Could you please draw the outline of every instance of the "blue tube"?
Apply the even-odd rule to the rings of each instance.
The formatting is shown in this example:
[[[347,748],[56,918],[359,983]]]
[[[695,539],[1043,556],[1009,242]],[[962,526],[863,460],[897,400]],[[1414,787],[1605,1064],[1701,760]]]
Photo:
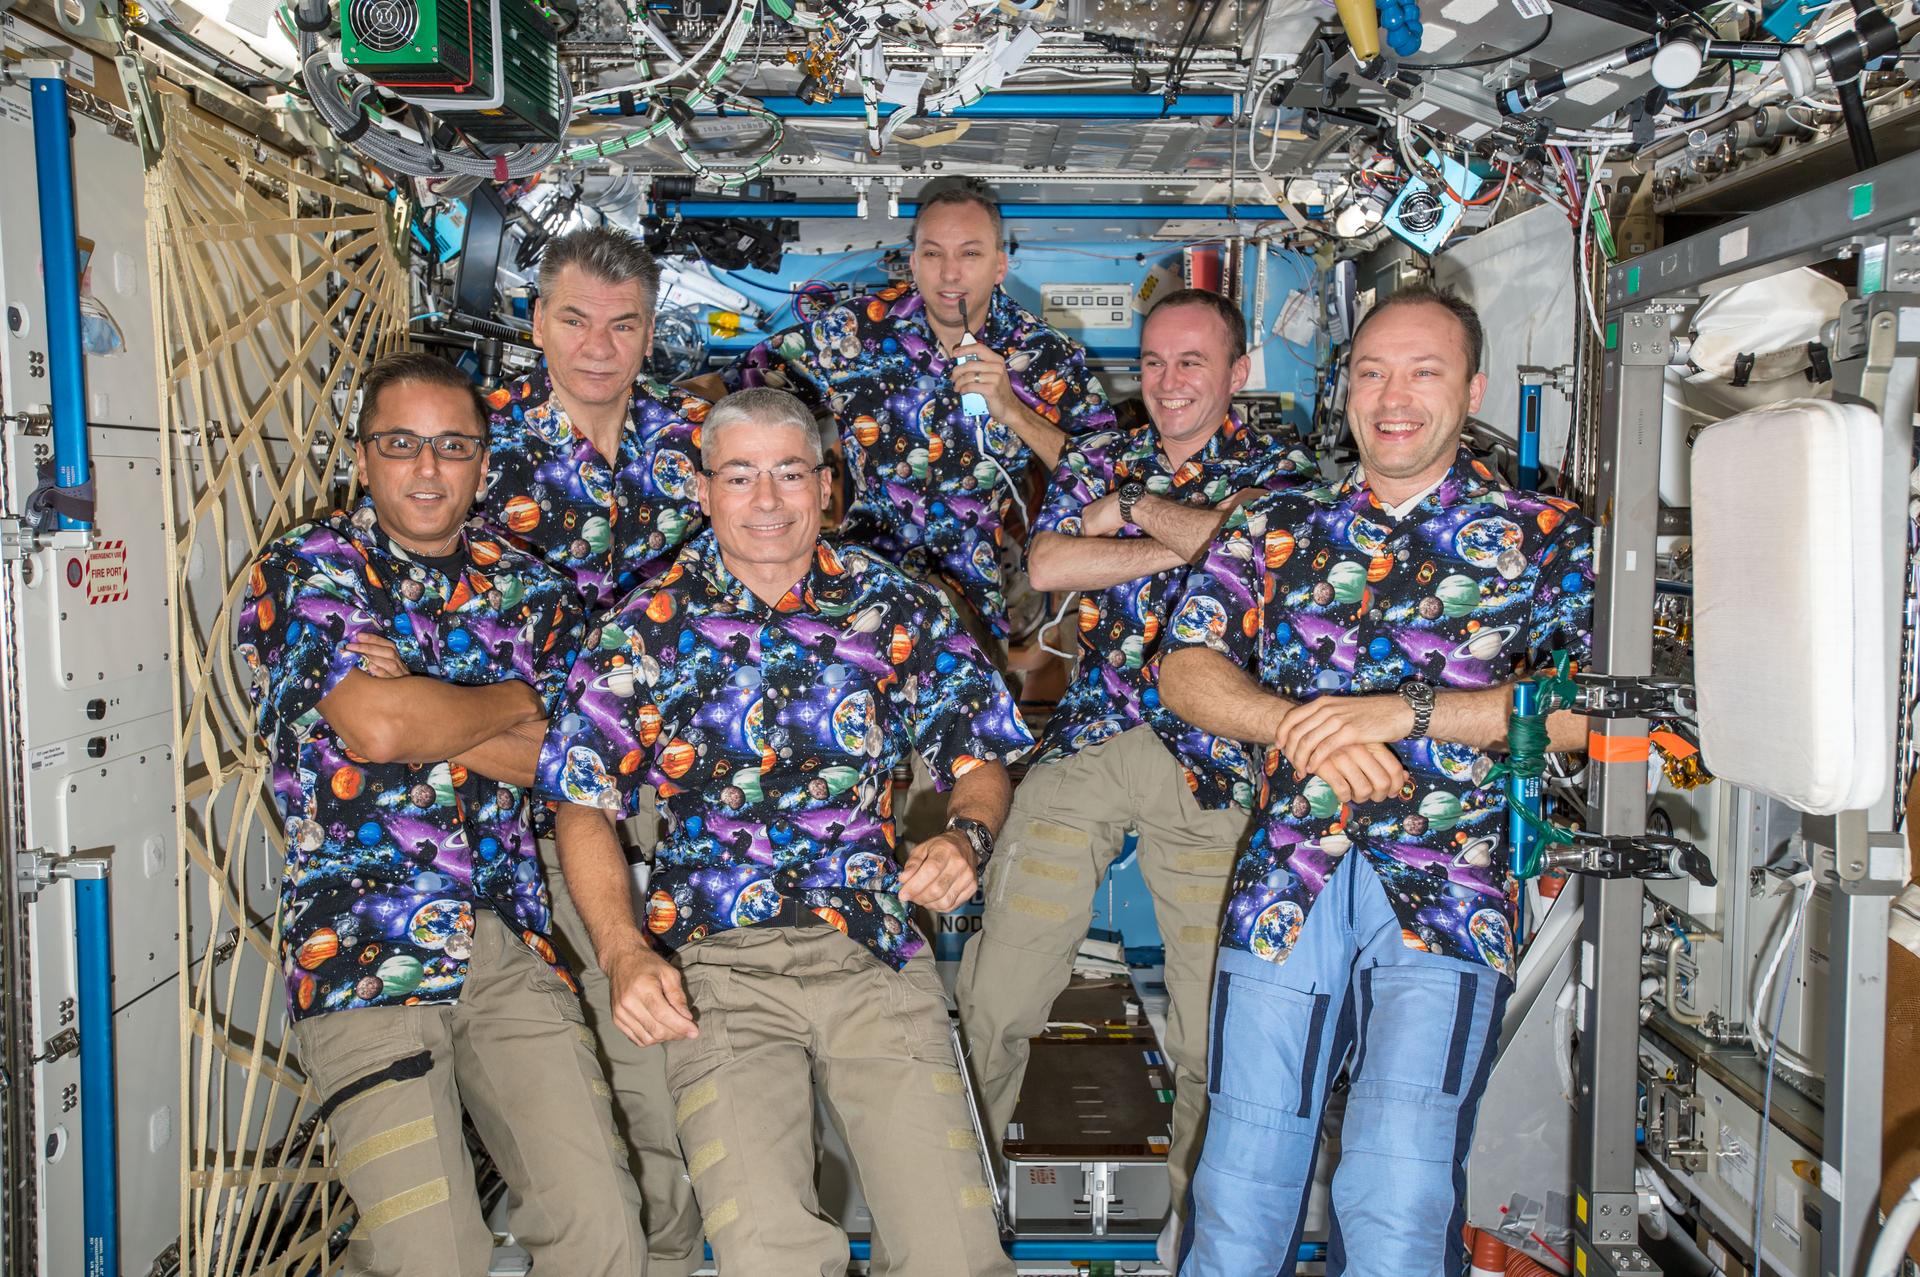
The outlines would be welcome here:
[[[1284,215],[1277,206],[1245,204],[1109,203],[1001,204],[1000,209],[1003,219],[1068,221],[1079,220],[1158,220],[1179,219],[1224,220],[1232,219],[1262,221],[1282,219]],[[901,218],[914,217],[919,203],[902,201],[898,207]]]
[[[708,337],[707,348],[713,354],[738,354],[749,350],[768,339],[769,333],[742,333],[727,337]],[[1139,355],[1138,345],[1107,345],[1082,342],[1082,346],[1089,357],[1103,359],[1137,359]]]
[[[67,85],[63,74],[31,77],[31,112],[34,132],[52,406],[52,437],[56,488],[90,496],[90,470],[79,294],[79,256],[72,177]],[[60,529],[87,529],[91,523],[63,512],[58,515]]]
[[[1539,836],[1519,813],[1523,808],[1537,817],[1542,813],[1542,780],[1538,778],[1508,777],[1510,864],[1516,878],[1522,875],[1531,860]],[[1539,689],[1532,681],[1521,681],[1514,684],[1513,709],[1514,715],[1530,715],[1537,712]]]
[[[116,1097],[111,976],[110,886],[109,862],[103,858],[72,861],[68,869],[74,888],[78,990],[78,1028],[80,1040],[85,1271],[87,1277],[119,1277],[118,1237]]]
[[[1540,439],[1543,385],[1523,383],[1520,388],[1520,412],[1518,434],[1518,462],[1517,486],[1524,491],[1536,491],[1540,478]]]
[[[1151,203],[1114,203],[1002,204],[1000,210],[1004,220],[1087,221],[1161,221],[1173,219],[1272,221],[1285,217],[1277,206],[1253,205]],[[693,219],[719,219],[743,217],[806,218],[853,218],[860,215],[856,201],[780,201],[750,200],[693,200],[665,201],[654,206],[661,215]],[[913,217],[918,209],[918,202],[900,202],[897,215],[905,220]]]
[[[1085,1260],[1089,1261],[1150,1260],[1157,1256],[1157,1238],[1125,1239],[1108,1237],[1079,1240],[1054,1239],[1014,1240],[1005,1247],[1010,1257],[1016,1260]],[[1321,1262],[1326,1258],[1327,1246],[1321,1242],[1304,1242],[1297,1247],[1297,1262]],[[851,1239],[849,1245],[851,1258],[862,1262],[870,1260],[871,1243],[864,1239]],[[713,1258],[710,1242],[704,1247],[707,1260]]]
[[[1125,93],[1026,92],[990,92],[975,102],[943,114],[920,118],[998,120],[1122,119],[1131,120],[1226,117],[1237,113],[1234,94],[1185,94],[1170,106],[1157,94]],[[760,101],[766,112],[782,118],[865,119],[865,103],[859,98],[840,98],[824,103],[811,103],[795,98],[769,97]],[[882,119],[909,104],[881,103],[878,110]],[[610,105],[592,109],[595,115],[619,115],[620,108]]]
[[[770,217],[782,219],[855,218],[860,216],[858,201],[782,201],[747,199],[743,200],[686,200],[656,203],[655,210],[663,216],[676,216],[686,219],[722,219],[742,217]]]

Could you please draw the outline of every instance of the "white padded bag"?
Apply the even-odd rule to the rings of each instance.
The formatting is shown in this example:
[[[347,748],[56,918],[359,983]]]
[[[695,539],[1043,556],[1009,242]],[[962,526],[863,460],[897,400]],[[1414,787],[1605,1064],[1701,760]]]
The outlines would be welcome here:
[[[1867,806],[1880,797],[1889,781],[1890,752],[1884,638],[1888,606],[1882,583],[1883,549],[1878,533],[1882,461],[1880,421],[1872,409],[1804,398],[1749,411],[1706,428],[1695,441],[1691,462],[1694,569],[1694,666],[1704,764],[1720,779],[1767,794],[1803,811],[1823,814]]]
[[[1848,297],[1846,287],[1804,266],[1717,292],[1698,308],[1690,326],[1691,344],[1687,370],[1682,375],[1690,389],[1721,405],[1724,412],[1738,412],[1770,405],[1787,393],[1830,398],[1831,381],[1810,382],[1808,344],[1821,341],[1827,325],[1836,319]],[[1748,384],[1732,385],[1740,358],[1752,358]]]

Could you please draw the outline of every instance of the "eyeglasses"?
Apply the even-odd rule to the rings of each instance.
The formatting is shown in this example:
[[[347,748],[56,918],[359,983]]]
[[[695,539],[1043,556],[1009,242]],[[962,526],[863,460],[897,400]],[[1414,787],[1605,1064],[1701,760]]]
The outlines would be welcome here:
[[[777,490],[785,492],[797,492],[807,484],[812,476],[829,469],[825,462],[811,466],[795,464],[770,469],[742,466],[729,466],[722,471],[702,469],[701,473],[717,484],[724,493],[744,495],[754,489],[762,475],[771,476]]]
[[[430,446],[440,460],[465,462],[477,459],[485,449],[485,442],[477,436],[456,433],[424,436],[409,431],[396,430],[371,433],[366,438],[380,457],[392,460],[408,460],[419,456],[423,446]]]

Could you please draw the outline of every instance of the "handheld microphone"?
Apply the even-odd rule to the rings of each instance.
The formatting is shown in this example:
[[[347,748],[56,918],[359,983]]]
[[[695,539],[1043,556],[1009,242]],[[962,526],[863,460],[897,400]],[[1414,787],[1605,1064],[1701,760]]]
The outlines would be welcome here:
[[[962,393],[961,402],[962,412],[969,417],[987,417],[990,410],[984,396],[976,392],[970,391]],[[966,301],[964,297],[959,302],[964,333],[957,345],[957,350],[963,351],[968,347],[977,344],[970,327]],[[970,359],[963,355],[955,359],[955,368],[962,366]]]

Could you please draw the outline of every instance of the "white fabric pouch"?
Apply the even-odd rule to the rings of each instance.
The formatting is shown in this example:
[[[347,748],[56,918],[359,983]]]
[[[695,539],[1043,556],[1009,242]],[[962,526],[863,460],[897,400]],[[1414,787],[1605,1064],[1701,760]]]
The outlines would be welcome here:
[[[1881,425],[1876,413],[1860,405],[1801,398],[1749,411],[1707,427],[1695,440],[1691,460],[1694,573],[1694,667],[1703,762],[1718,778],[1770,795],[1804,812],[1824,814],[1868,806],[1883,794],[1890,771],[1885,645],[1889,606],[1882,584],[1884,546],[1877,534],[1882,464]]]

